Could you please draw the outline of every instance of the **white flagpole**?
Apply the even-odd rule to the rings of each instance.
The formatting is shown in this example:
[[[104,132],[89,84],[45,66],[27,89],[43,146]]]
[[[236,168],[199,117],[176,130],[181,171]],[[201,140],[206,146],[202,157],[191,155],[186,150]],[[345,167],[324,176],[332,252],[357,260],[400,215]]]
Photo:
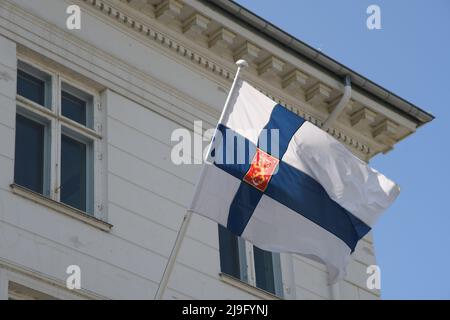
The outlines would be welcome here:
[[[199,195],[199,187],[203,181],[206,173],[205,165],[204,163],[195,186],[194,194],[190,205],[184,217],[175,242],[170,255],[157,291],[155,296],[155,300],[161,300],[167,287],[169,279],[174,267],[182,242],[185,237],[190,220],[192,216],[192,209]],[[225,104],[218,122],[221,123],[230,105],[231,98],[236,86],[241,70],[249,65],[245,60],[239,60],[235,63],[238,67],[236,74],[226,100]],[[207,159],[209,155],[212,147],[212,140],[205,155]]]

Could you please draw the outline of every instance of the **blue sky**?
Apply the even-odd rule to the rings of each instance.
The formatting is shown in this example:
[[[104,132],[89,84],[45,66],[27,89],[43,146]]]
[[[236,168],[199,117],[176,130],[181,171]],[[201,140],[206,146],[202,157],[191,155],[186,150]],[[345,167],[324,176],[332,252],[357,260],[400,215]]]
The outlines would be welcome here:
[[[371,162],[371,166],[387,175],[401,186],[402,194],[374,228],[377,260],[382,272],[382,299],[450,299],[450,232],[450,210],[446,201],[450,196],[450,149],[449,137],[450,127],[450,1],[444,0],[415,1],[407,0],[343,0],[339,1],[325,0],[237,0],[240,4],[298,38],[384,87],[435,115],[436,119],[399,144],[389,154],[376,156]],[[381,8],[381,30],[368,30],[366,26],[366,8],[374,3]]]

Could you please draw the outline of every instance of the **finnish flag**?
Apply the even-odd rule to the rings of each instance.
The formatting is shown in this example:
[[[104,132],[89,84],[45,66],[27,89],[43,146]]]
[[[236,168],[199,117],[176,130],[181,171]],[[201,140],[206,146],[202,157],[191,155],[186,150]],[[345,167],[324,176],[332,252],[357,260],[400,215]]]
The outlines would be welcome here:
[[[197,195],[191,206],[192,211],[213,220],[262,249],[271,251],[296,253],[326,264],[330,283],[334,283],[345,276],[345,270],[358,241],[367,234],[380,215],[399,195],[399,186],[360,160],[329,134],[268,98],[243,80],[238,80],[230,98],[230,104],[217,128],[211,151]]]

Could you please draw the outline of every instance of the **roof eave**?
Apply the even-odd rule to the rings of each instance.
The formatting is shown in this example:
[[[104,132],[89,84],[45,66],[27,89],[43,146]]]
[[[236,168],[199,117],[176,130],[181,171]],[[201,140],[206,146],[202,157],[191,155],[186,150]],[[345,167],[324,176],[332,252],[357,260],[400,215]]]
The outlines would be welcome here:
[[[252,28],[256,32],[261,33],[265,36],[276,42],[291,52],[300,56],[329,74],[337,78],[341,79],[347,75],[351,77],[353,87],[358,88],[372,98],[382,102],[392,110],[415,122],[420,126],[433,120],[435,116],[368,79],[330,57],[317,50],[274,25],[231,0],[201,0],[205,3],[216,7],[227,13],[232,17]]]

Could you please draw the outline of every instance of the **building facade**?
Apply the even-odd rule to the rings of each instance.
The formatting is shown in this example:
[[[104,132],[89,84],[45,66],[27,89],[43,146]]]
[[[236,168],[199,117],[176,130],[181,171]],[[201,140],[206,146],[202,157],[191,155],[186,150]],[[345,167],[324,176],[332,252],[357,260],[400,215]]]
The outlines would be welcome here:
[[[432,116],[304,44],[230,1],[169,0],[0,0],[0,299],[153,299],[156,292],[186,209],[190,201],[200,165],[177,165],[171,161],[174,129],[183,128],[194,131],[194,121],[202,121],[203,129],[215,127],[236,69],[235,60],[245,59],[251,64],[242,77],[281,104],[321,127],[343,95],[343,77],[350,75],[353,85],[351,100],[328,131],[365,162],[379,153],[385,153],[423,124],[432,120]],[[164,297],[173,299],[379,299],[380,291],[367,288],[367,267],[376,263],[371,233],[360,242],[349,265],[347,277],[333,288],[328,287],[325,266],[298,255],[265,252],[229,234],[207,219],[194,215]],[[71,4],[81,8],[81,29],[70,30],[67,25]],[[74,274],[79,276],[81,288],[70,289]]]

